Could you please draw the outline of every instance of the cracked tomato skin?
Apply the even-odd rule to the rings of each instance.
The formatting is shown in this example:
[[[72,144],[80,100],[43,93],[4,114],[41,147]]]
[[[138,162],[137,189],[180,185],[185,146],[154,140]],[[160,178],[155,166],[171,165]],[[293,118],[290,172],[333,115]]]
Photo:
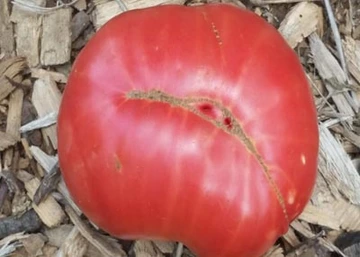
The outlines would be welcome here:
[[[168,5],[126,12],[112,19],[99,30],[77,57],[64,92],[58,120],[58,151],[61,170],[72,197],[87,217],[100,227],[114,236],[126,239],[150,238],[182,241],[200,257],[259,257],[288,229],[289,223],[300,214],[310,197],[315,182],[318,150],[318,134],[316,113],[309,85],[296,55],[274,28],[253,13],[230,5],[221,4],[191,7]]]

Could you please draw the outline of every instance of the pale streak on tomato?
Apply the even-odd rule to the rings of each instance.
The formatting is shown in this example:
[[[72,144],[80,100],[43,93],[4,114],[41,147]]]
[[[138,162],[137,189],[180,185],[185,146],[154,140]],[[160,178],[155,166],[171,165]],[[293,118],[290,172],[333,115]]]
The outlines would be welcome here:
[[[125,95],[134,90],[144,92],[159,90],[179,99],[198,98],[211,99],[230,111],[242,127],[246,136],[251,140],[268,168],[268,172],[284,198],[285,207],[291,220],[299,214],[309,199],[315,181],[318,140],[316,115],[309,86],[295,54],[275,30],[254,14],[229,6],[206,5],[199,7],[161,6],[151,9],[125,13],[107,24],[96,34],[77,58],[64,94],[59,116],[58,128],[60,165],[71,194],[84,212],[93,222],[112,234],[124,238],[155,237],[182,241],[202,257],[258,257],[275,242],[277,237],[286,232],[289,222],[284,217],[283,210],[258,161],[238,139],[203,118],[181,107],[170,107],[168,103],[154,102],[143,99],[127,99]],[[181,141],[200,140],[199,133],[211,137],[212,141],[199,153],[181,160]],[[166,196],[173,185],[174,165],[181,162],[182,172],[177,185],[182,193],[176,196]],[[228,190],[237,183],[239,187],[233,200],[229,200]],[[120,158],[121,172],[115,171],[114,154]],[[177,206],[170,218],[163,216],[172,206]],[[165,230],[160,229],[165,223],[173,225]],[[187,121],[182,124],[183,113],[187,113]],[[103,163],[113,163],[113,167],[105,168]],[[173,199],[174,203],[167,203],[165,199]],[[244,174],[241,166],[247,164]],[[235,151],[228,155],[229,148]],[[189,227],[191,218],[194,224]]]
[[[175,156],[174,171],[173,175],[168,183],[169,187],[169,195],[164,202],[169,203],[165,208],[163,216],[167,217],[159,229],[160,231],[164,231],[164,233],[169,233],[172,225],[171,220],[173,220],[174,215],[177,210],[177,204],[180,193],[181,195],[181,185],[182,181],[181,172],[181,162],[182,158],[180,158],[181,151],[177,151]],[[188,115],[188,112],[183,113],[184,116],[180,126],[180,130],[182,130],[186,124]],[[171,107],[170,110],[174,110]]]

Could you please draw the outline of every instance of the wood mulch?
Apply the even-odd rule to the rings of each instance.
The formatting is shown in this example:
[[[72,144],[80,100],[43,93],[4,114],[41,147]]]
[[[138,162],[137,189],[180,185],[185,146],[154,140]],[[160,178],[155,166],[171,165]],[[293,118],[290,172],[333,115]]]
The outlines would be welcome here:
[[[61,98],[72,63],[78,53],[86,43],[103,24],[115,15],[127,9],[132,9],[165,3],[190,4],[184,0],[129,0],[119,1],[97,0],[58,1],[52,0],[0,0],[0,256],[54,256],[58,257],[143,256],[193,256],[189,250],[174,242],[140,241],[123,241],[112,238],[98,230],[83,216],[71,199],[59,172],[57,157],[56,119]],[[293,0],[225,0],[208,2],[228,2],[250,9],[276,27],[298,54],[311,84],[318,112],[320,135],[320,152],[317,184],[311,200],[299,218],[293,222],[287,234],[280,238],[266,256],[271,257],[284,256],[289,257],[304,256],[360,256],[360,160],[359,156],[360,142],[360,125],[359,116],[360,94],[360,0],[309,1]],[[199,4],[202,0],[191,3]]]

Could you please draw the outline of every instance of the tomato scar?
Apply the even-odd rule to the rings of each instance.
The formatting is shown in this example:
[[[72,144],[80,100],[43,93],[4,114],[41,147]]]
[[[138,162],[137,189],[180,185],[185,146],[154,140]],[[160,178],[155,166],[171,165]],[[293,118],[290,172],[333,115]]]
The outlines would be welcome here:
[[[278,201],[283,211],[286,220],[289,222],[289,218],[286,207],[284,198],[270,173],[270,169],[256,147],[252,139],[246,134],[239,121],[234,116],[231,111],[220,103],[212,99],[199,97],[200,98],[194,98],[188,97],[182,98],[178,98],[158,90],[142,91],[134,90],[127,93],[126,96],[129,99],[141,99],[166,103],[176,107],[182,107],[208,121],[220,129],[239,139],[243,144],[249,153],[254,156],[258,163],[262,168],[264,175],[275,194]],[[224,120],[215,119],[198,109],[199,104],[203,104],[205,103],[221,111]],[[208,107],[204,108],[208,110]]]

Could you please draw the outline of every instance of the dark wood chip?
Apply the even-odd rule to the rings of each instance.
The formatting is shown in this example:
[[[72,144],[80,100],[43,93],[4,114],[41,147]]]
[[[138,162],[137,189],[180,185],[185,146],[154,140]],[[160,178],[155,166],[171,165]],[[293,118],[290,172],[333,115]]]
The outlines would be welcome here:
[[[56,189],[60,180],[61,175],[58,163],[57,163],[48,174],[47,172],[41,183],[34,196],[34,204],[39,205],[50,193]]]
[[[16,233],[23,232],[29,233],[32,232],[39,230],[42,225],[42,223],[36,212],[32,209],[20,216],[12,216],[1,219],[0,220],[0,239]]]

